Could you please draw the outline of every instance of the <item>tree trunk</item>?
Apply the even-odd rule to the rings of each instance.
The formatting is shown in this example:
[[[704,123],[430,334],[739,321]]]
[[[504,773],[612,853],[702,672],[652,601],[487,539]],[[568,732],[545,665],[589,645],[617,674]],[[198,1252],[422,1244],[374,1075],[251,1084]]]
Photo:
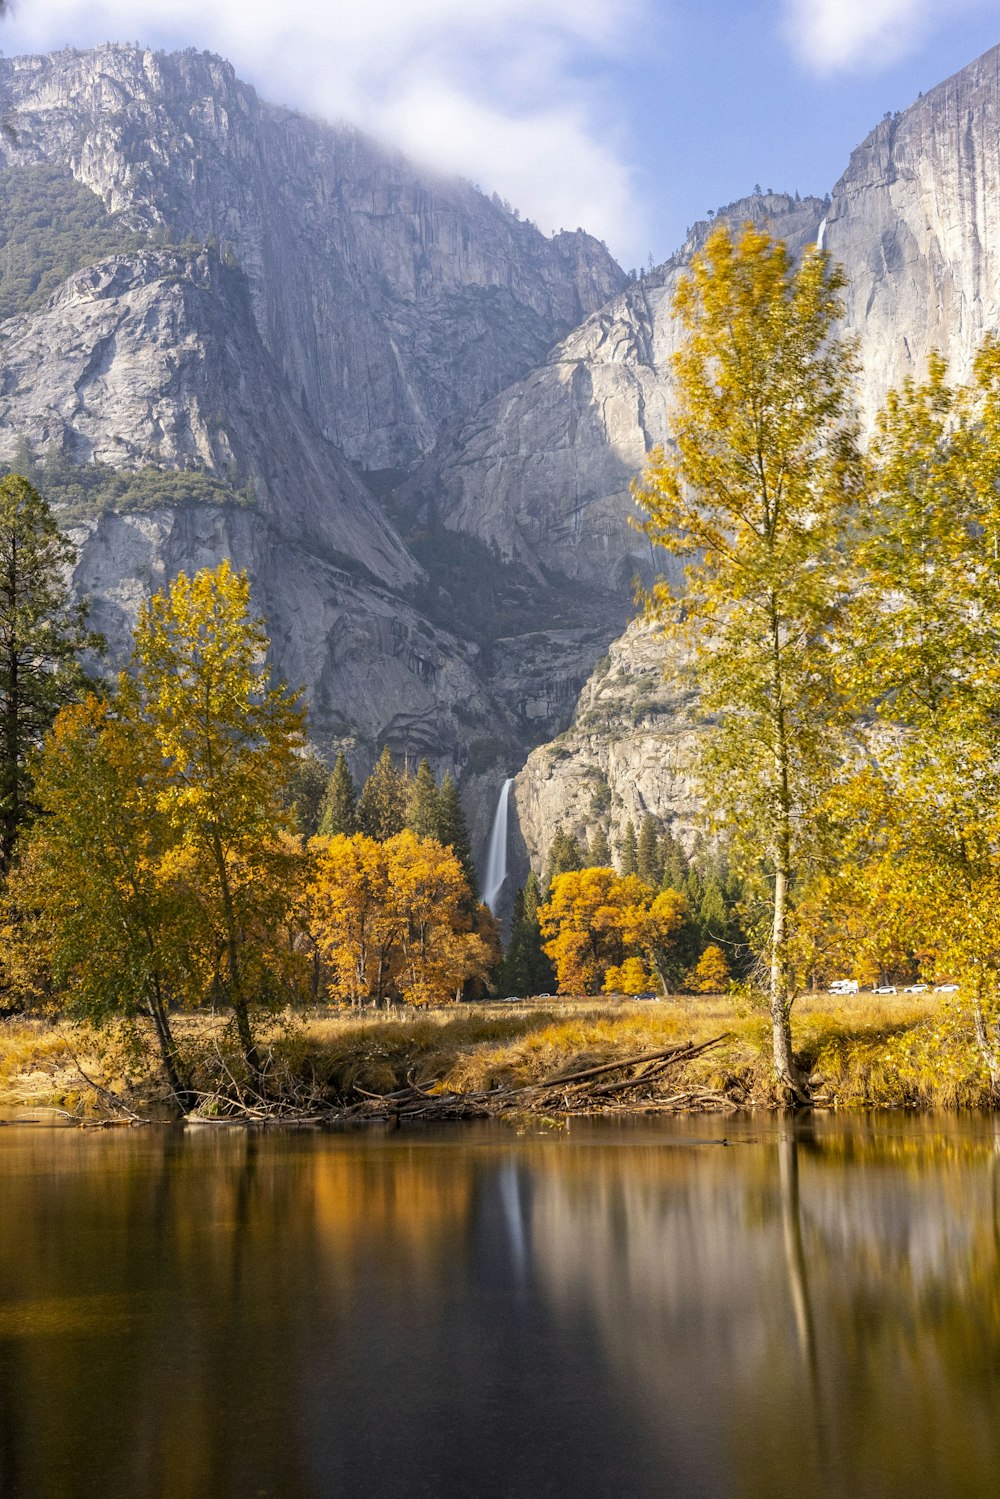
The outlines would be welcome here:
[[[775,873],[770,974],[770,1002],[773,1060],[779,1093],[786,1106],[809,1103],[808,1088],[793,1058],[790,1020],[791,1004],[787,944],[787,913],[792,851],[792,793],[789,770],[789,752],[784,701],[780,625],[776,601],[772,598],[771,615],[772,682],[778,805],[778,819],[774,853]]]
[[[235,913],[225,860],[225,855],[217,829],[212,830],[212,844],[220,885],[226,929],[226,946],[229,963],[229,979],[230,999],[236,1022],[237,1032],[246,1065],[253,1078],[258,1080],[260,1073],[260,1061],[252,1033],[246,996],[243,990],[239,943]]]
[[[195,1106],[197,1100],[191,1088],[189,1080],[184,1076],[176,1043],[170,1026],[168,1014],[157,985],[154,993],[147,998],[148,1010],[156,1031],[161,1060],[166,1078],[173,1094],[182,1112],[187,1113]]]
[[[6,877],[10,870],[21,815],[19,790],[20,704],[19,665],[16,641],[13,641],[8,655],[7,668],[8,687],[3,729],[3,804],[0,819],[0,876]]]
[[[973,1015],[976,1040],[980,1053],[990,1075],[991,1089],[994,1098],[1000,1098],[1000,1057],[995,1042],[990,1039],[990,1029],[983,1007],[983,987],[981,974],[977,976],[976,986],[973,999]]]

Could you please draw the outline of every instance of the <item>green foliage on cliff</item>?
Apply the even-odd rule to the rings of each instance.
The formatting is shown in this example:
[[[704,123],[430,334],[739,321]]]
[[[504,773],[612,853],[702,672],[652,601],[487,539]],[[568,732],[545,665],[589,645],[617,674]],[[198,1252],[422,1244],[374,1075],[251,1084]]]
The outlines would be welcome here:
[[[45,161],[22,167],[9,168],[0,175],[0,320],[40,307],[69,275],[108,256],[134,251],[144,243],[143,237],[128,228],[121,215],[109,214],[100,197],[61,168]]]
[[[75,464],[52,447],[39,464],[27,445],[22,443],[12,463],[2,471],[23,474],[58,513],[63,523],[89,519],[106,512],[148,511],[158,507],[195,503],[216,505],[235,504],[251,506],[256,503],[252,482],[238,490],[232,480],[201,470],[162,469],[149,465],[133,470],[120,470],[99,462]]]

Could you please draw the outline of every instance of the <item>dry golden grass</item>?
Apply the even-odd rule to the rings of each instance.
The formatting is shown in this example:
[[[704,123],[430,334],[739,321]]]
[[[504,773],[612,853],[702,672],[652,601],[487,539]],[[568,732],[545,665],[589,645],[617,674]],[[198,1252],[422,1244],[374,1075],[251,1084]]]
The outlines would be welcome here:
[[[379,1094],[404,1086],[410,1078],[468,1092],[533,1083],[562,1072],[690,1039],[696,1042],[727,1032],[726,1043],[693,1062],[687,1075],[706,1086],[724,1089],[741,1104],[766,1107],[773,1102],[768,1018],[720,996],[657,1002],[553,1001],[542,1007],[475,1006],[390,1016],[329,1012],[279,1018],[264,1040],[282,1066],[330,1100],[355,1101],[357,1087]],[[796,1048],[821,1100],[835,1107],[992,1107],[987,1076],[960,1016],[933,996],[859,996],[805,996],[796,1007],[793,1023]],[[0,1024],[0,1104],[75,1106],[86,1093],[70,1054],[76,1051],[91,1074],[137,1101],[163,1096],[153,1057],[143,1062],[116,1046],[65,1025],[30,1020]],[[230,1044],[224,1021],[207,1016],[181,1016],[175,1021],[179,1042],[192,1057]]]

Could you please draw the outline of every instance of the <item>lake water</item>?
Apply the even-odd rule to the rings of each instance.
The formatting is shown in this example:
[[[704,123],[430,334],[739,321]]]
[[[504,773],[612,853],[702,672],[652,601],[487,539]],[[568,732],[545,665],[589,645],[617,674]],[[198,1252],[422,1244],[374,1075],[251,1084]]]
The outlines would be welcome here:
[[[824,1117],[797,1128],[777,1120],[575,1122],[569,1131],[520,1135],[501,1125],[380,1136],[161,1129],[108,1133],[21,1127],[0,1129],[0,1494],[5,1499],[328,1499],[550,1499],[829,1496],[994,1496],[1000,1493],[1000,1139],[991,1120]]]

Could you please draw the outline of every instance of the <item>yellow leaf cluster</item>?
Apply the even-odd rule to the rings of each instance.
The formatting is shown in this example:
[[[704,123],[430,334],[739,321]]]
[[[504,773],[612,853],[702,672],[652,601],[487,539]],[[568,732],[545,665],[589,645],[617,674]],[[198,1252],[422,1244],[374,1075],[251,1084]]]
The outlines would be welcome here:
[[[662,976],[665,962],[687,913],[687,901],[676,891],[655,892],[635,875],[620,876],[609,868],[590,868],[556,875],[546,903],[538,908],[538,916],[545,952],[556,964],[559,991],[564,994],[610,992],[615,988],[634,993],[650,988],[650,970]]]
[[[472,978],[485,982],[496,956],[496,924],[469,918],[469,888],[458,858],[434,839],[421,839],[406,830],[384,842],[360,835],[313,839],[309,848],[311,867],[303,904],[302,920],[324,964],[327,993],[355,1004],[381,1004],[398,999],[413,1006],[439,1003],[458,998],[465,983]]]

